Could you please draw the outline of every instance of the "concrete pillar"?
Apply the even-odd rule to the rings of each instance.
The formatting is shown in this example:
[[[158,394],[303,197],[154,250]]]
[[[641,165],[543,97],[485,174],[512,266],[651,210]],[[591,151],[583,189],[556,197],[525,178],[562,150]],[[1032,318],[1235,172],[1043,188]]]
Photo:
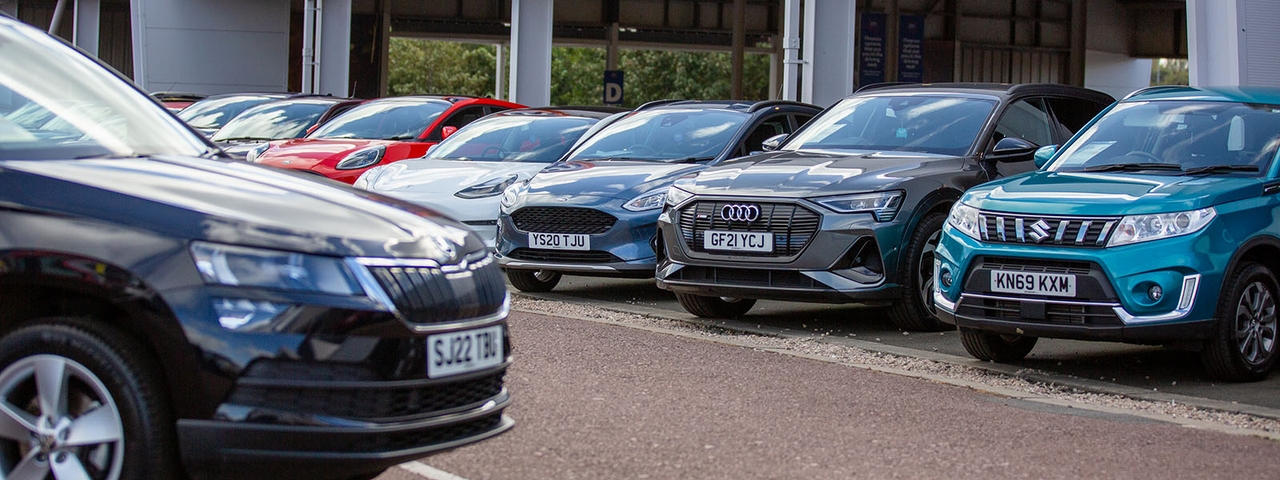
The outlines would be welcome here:
[[[496,63],[494,99],[503,99],[505,95],[504,89],[505,89],[506,62],[504,50],[505,46],[499,43],[494,45],[496,49],[495,54]]]
[[[782,45],[783,53],[781,99],[794,101],[798,99],[798,86],[801,61],[799,57],[801,43],[799,29],[801,20],[800,7],[801,0],[784,0],[783,24],[784,22]]]
[[[76,0],[75,5],[74,24],[73,43],[93,56],[98,56],[100,15],[100,0]]]
[[[805,16],[803,83],[801,101],[815,104],[822,107],[829,106],[853,92],[855,45],[857,19],[854,2],[846,0],[813,0],[806,3]]]
[[[744,94],[743,87],[745,52],[745,0],[735,0],[733,6],[732,41],[731,68],[731,91],[730,95],[732,99],[742,99]]]
[[[550,78],[553,14],[553,0],[512,0],[511,54],[511,68],[512,76],[510,101],[533,107],[550,105]]]
[[[1280,86],[1280,50],[1274,47],[1280,40],[1280,32],[1275,29],[1275,22],[1280,21],[1280,4],[1272,0],[1187,0],[1189,83],[1194,86],[1235,85],[1264,86]]]
[[[318,12],[320,28],[320,44],[316,56],[319,66],[317,74],[319,78],[319,87],[314,93],[329,94],[338,97],[349,97],[350,48],[352,0],[324,0],[322,9]]]

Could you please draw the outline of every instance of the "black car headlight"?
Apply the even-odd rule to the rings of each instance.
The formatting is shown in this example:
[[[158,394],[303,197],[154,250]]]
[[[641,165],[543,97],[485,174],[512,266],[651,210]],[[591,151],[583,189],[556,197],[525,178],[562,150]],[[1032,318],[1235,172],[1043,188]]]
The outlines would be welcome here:
[[[901,191],[887,191],[814,198],[813,201],[839,213],[855,213],[860,212],[871,213],[877,221],[883,222],[892,220],[901,206],[905,194]]]
[[[470,186],[453,194],[457,197],[465,199],[470,199],[490,197],[503,194],[507,188],[514,184],[519,177],[513,174],[503,178],[496,178],[477,184]]]
[[[381,161],[385,153],[386,146],[381,145],[377,146],[364,148],[351,153],[338,162],[335,168],[339,170],[351,170],[363,168],[376,164]]]

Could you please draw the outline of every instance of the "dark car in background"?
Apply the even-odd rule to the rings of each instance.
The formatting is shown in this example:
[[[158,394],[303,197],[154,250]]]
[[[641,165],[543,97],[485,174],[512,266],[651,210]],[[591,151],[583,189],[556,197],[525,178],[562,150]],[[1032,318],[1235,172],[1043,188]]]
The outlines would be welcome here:
[[[676,181],[666,197],[666,207],[659,219],[657,286],[674,292],[681,305],[692,314],[707,317],[734,317],[746,313],[758,299],[840,303],[858,302],[887,305],[890,318],[899,328],[930,331],[946,327],[935,315],[932,301],[933,253],[949,209],[966,189],[999,177],[1033,170],[1032,154],[1038,146],[1062,143],[1114,100],[1106,94],[1076,87],[1044,84],[919,84],[867,87],[832,106],[782,143],[778,150],[733,160]]]
[[[365,100],[324,96],[304,96],[272,101],[249,108],[233,118],[211,136],[211,140],[234,158],[245,160],[250,152],[260,152],[268,141],[301,138],[329,120],[363,102]]]
[[[814,105],[783,101],[661,101],[647,104],[613,122],[577,146],[563,160],[538,172],[528,181],[514,184],[503,193],[495,254],[513,286],[524,291],[547,291],[555,287],[563,274],[626,277],[653,277],[655,257],[651,242],[668,187],[677,179],[728,159],[760,150],[766,138],[792,132],[821,110]]]
[[[80,479],[370,478],[390,466],[496,435],[513,425],[503,412],[511,400],[502,380],[511,358],[506,325],[509,302],[502,276],[479,237],[437,212],[393,199],[232,160],[103,64],[38,30],[0,14],[0,63],[25,66],[0,74],[0,94],[48,112],[68,126],[63,135],[44,136],[0,118],[0,303],[0,477]]]
[[[177,112],[177,116],[193,128],[206,136],[211,136],[219,129],[232,119],[249,108],[271,101],[290,97],[299,94],[281,93],[229,93],[209,96],[190,104]]]

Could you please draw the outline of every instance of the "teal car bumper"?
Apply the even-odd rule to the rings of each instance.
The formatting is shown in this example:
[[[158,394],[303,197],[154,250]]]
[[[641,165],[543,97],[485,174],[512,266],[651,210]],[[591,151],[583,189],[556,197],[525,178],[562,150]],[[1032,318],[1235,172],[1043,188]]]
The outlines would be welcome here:
[[[1009,335],[1148,343],[1207,339],[1215,329],[1214,312],[1226,265],[1209,253],[1210,230],[1190,235],[1116,247],[1042,245],[1031,243],[984,243],[946,225],[935,255],[935,302],[939,319],[956,326]],[[1011,292],[1010,279],[1038,283],[1021,292]],[[1069,275],[1072,289],[1055,289],[1053,283],[1059,280],[1065,287]]]

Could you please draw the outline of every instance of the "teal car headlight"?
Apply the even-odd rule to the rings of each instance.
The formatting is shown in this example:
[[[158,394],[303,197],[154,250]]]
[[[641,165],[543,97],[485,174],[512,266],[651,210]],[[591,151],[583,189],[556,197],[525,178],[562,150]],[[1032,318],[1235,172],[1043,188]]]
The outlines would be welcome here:
[[[959,202],[953,206],[947,219],[947,223],[956,229],[962,232],[973,239],[981,239],[980,230],[980,218],[978,209]]]
[[[343,295],[358,295],[364,291],[355,276],[342,258],[313,255],[292,252],[224,245],[204,242],[193,242],[190,248],[198,270],[206,283],[233,286],[262,288]]]
[[[1106,246],[1111,247],[1156,240],[1190,234],[1203,229],[1216,215],[1216,210],[1211,207],[1197,210],[1159,214],[1126,216],[1122,218],[1108,242]]]
[[[855,213],[860,212],[871,213],[877,221],[883,222],[892,220],[901,206],[905,194],[901,191],[880,192],[824,197],[811,199],[815,202],[839,213]]]
[[[374,165],[381,161],[385,153],[385,146],[379,145],[379,146],[364,148],[351,153],[338,162],[335,168],[339,170],[351,170],[358,169]]]
[[[665,204],[667,205],[674,206],[679,204],[692,197],[693,194],[680,188],[673,186],[666,192],[665,199]]]
[[[639,212],[661,208],[664,204],[669,188],[663,188],[663,189],[647,192],[630,200],[623,205],[624,209],[635,212]]]
[[[477,184],[471,186],[457,192],[453,195],[460,198],[469,199],[484,198],[504,194],[507,189],[517,181],[518,176],[513,174],[502,178],[496,178]]]

